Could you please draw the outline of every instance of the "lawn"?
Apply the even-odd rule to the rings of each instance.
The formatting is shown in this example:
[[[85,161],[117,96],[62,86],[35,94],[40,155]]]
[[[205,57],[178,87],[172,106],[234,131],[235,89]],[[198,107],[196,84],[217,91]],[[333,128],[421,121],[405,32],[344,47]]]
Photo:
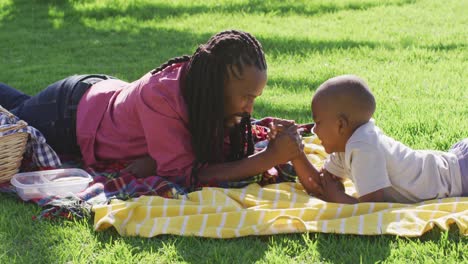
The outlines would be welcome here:
[[[423,0],[341,0],[287,1],[273,0],[198,0],[184,1],[128,0],[71,1],[61,0],[0,0],[0,81],[31,94],[68,75],[79,73],[106,73],[130,82],[172,57],[191,53],[216,32],[234,27],[254,34],[263,45],[267,57],[269,81],[263,95],[256,101],[254,117],[275,116],[293,119],[299,122],[311,122],[309,105],[312,94],[319,84],[332,76],[348,73],[359,75],[367,81],[377,99],[376,122],[386,133],[415,148],[445,150],[458,140],[468,137],[468,39],[468,0],[433,1]],[[253,237],[224,240],[191,237],[161,236],[148,239],[119,236],[113,229],[102,232],[94,232],[92,219],[72,221],[33,221],[32,217],[42,211],[39,207],[5,194],[0,194],[0,263],[171,263],[175,262],[204,263],[289,263],[293,262],[306,263],[368,263],[381,262],[468,263],[468,238],[460,236],[456,227],[446,233],[436,229],[418,238],[403,238],[391,236],[362,236],[319,234],[300,234]]]

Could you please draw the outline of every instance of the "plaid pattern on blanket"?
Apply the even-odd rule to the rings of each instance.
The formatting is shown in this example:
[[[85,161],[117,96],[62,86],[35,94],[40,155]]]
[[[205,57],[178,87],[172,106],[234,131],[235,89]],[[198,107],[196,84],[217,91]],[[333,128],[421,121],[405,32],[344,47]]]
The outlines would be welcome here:
[[[84,167],[80,160],[75,160],[68,157],[61,157],[63,161],[62,168],[81,168],[85,170],[93,177],[93,181],[88,188],[74,196],[61,197],[57,196],[50,196],[31,201],[45,208],[37,218],[49,218],[60,217],[71,218],[76,217],[81,218],[90,215],[92,205],[106,204],[112,199],[126,200],[130,198],[138,197],[143,195],[148,196],[157,196],[165,198],[177,198],[181,195],[187,194],[187,190],[175,183],[186,181],[176,177],[167,178],[158,176],[154,176],[143,178],[138,178],[130,173],[121,171],[128,165],[130,161],[117,161],[101,162],[89,167]],[[261,186],[274,183],[287,182],[294,182],[296,179],[295,172],[290,164],[283,164],[258,175],[249,178],[243,181],[237,182],[212,183],[203,187],[241,188],[253,183],[259,183]],[[254,139],[255,143],[265,143],[267,132],[266,126],[272,121],[272,118],[268,117],[257,121],[252,127]],[[31,159],[25,158],[22,164],[22,170],[27,171],[51,169],[50,167],[37,168]],[[0,192],[15,194],[15,188],[9,183],[0,184]],[[310,132],[311,125],[301,125],[305,132]],[[255,149],[259,151],[266,147],[266,144],[258,144]]]
[[[116,161],[105,163],[101,163],[92,167],[84,167],[75,161],[69,161],[64,163],[64,167],[79,167],[85,169],[93,178],[93,182],[83,191],[73,196],[62,197],[56,196],[49,196],[39,199],[35,199],[31,201],[45,208],[37,218],[49,218],[60,217],[71,218],[76,217],[81,218],[89,215],[92,205],[97,204],[105,204],[112,199],[120,199],[125,200],[132,197],[138,197],[142,195],[154,195],[167,198],[176,198],[180,195],[185,193],[184,189],[162,177],[154,176],[143,178],[138,178],[129,173],[120,171],[127,166],[128,161]],[[15,193],[14,187],[7,183],[0,185],[0,192]]]

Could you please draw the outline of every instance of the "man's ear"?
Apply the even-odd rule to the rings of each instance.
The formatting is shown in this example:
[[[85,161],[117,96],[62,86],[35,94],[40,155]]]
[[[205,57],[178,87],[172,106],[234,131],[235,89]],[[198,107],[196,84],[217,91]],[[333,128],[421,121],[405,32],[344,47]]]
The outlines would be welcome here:
[[[337,119],[338,125],[338,130],[340,134],[346,133],[350,125],[349,119],[348,118],[345,114],[341,113],[338,116],[338,121]]]

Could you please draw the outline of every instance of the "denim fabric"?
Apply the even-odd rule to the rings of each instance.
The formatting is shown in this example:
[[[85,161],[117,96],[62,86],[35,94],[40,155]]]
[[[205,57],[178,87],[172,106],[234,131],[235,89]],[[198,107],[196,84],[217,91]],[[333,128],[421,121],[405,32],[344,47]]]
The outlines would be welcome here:
[[[5,84],[0,83],[0,105],[1,105],[15,115],[40,131],[45,137],[47,142],[57,153],[62,154],[80,155],[80,151],[76,139],[76,111],[79,100],[89,87],[96,82],[113,77],[102,75],[74,75],[56,82],[50,85],[45,89],[33,96],[29,96]]]
[[[468,196],[468,138],[466,138],[461,141],[455,144],[451,147],[450,152],[454,153],[457,155],[459,164],[460,166],[461,173],[462,187],[462,196]]]

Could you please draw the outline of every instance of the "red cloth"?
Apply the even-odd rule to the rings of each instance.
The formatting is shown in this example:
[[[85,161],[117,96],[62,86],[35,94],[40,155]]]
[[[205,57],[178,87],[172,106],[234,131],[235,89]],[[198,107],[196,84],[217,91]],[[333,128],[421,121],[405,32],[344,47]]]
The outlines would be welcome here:
[[[180,81],[184,77],[185,63],[174,64],[155,74],[148,73],[132,83],[128,83],[118,80],[104,80],[93,85],[83,97],[78,105],[77,118],[77,140],[82,152],[84,161],[87,165],[94,164],[98,160],[129,160],[149,154],[157,163],[157,170],[156,174],[167,177],[186,176],[188,182],[194,158],[190,133],[188,129],[188,116],[185,102],[181,94]]]

